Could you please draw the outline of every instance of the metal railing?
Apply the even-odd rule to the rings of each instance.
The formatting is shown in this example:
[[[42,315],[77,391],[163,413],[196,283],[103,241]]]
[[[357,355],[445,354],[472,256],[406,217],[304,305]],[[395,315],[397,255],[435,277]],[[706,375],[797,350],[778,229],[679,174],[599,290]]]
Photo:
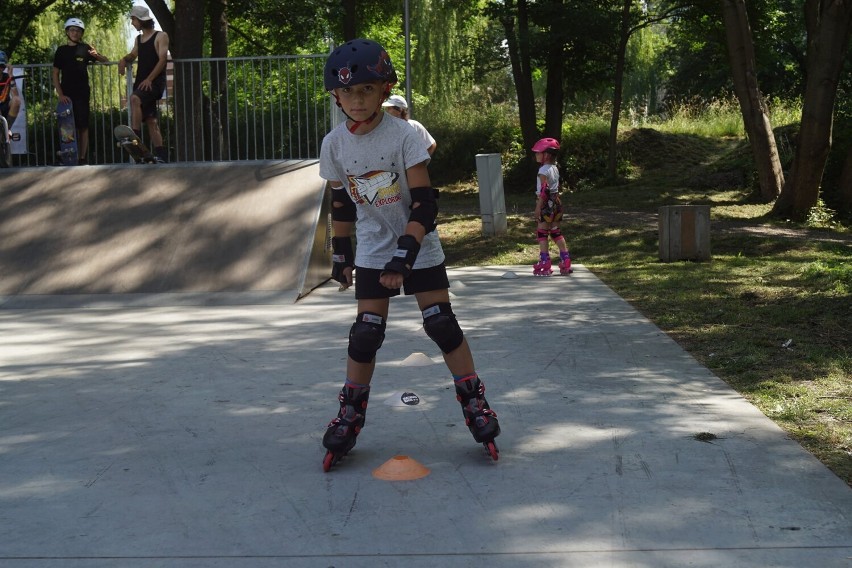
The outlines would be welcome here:
[[[318,158],[322,139],[337,119],[336,111],[323,87],[321,74],[326,55],[305,55],[177,60],[169,62],[166,95],[160,102],[159,124],[171,161],[191,162],[248,160],[313,159]],[[111,164],[128,162],[128,157],[115,144],[112,132],[118,124],[130,124],[129,95],[132,91],[134,68],[129,68],[125,77],[119,77],[115,63],[89,65],[91,92],[88,159],[90,164]],[[24,78],[20,91],[25,103],[26,136],[23,153],[12,156],[15,167],[56,165],[59,146],[58,129],[55,113],[57,98],[52,85],[52,64],[14,65],[15,75]],[[143,125],[143,142],[148,143],[147,131]]]

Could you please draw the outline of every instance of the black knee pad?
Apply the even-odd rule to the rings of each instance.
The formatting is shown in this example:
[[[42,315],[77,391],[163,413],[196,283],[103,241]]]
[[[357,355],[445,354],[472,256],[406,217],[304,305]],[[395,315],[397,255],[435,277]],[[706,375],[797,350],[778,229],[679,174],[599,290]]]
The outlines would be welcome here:
[[[463,332],[458,323],[449,303],[438,303],[430,306],[423,310],[422,313],[424,320],[424,328],[427,334],[439,347],[445,353],[449,353],[453,351],[462,344],[464,337]]]
[[[383,342],[385,335],[386,322],[380,315],[369,312],[362,312],[357,315],[355,323],[351,327],[349,336],[348,355],[355,361],[361,363],[368,363],[372,362]]]

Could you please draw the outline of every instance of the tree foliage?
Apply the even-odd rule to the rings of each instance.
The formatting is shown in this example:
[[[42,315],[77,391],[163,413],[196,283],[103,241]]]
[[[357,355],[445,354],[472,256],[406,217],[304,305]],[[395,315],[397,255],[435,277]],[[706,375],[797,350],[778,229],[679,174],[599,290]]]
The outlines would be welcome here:
[[[0,27],[0,48],[14,61],[30,63],[43,62],[48,55],[52,60],[52,50],[46,45],[44,36],[40,33],[36,23],[40,17],[49,13],[54,15],[59,25],[71,17],[78,17],[87,22],[98,23],[98,28],[108,29],[128,12],[133,0],[90,0],[86,2],[77,2],[73,0],[0,0],[0,11],[3,15],[3,23]],[[95,36],[87,31],[87,40]]]
[[[177,59],[211,56],[251,56],[290,53],[326,52],[330,46],[358,36],[370,37],[386,45],[400,73],[400,87],[414,90],[414,103],[440,108],[466,101],[479,105],[511,102],[516,109],[525,147],[542,135],[560,137],[565,111],[604,102],[610,109],[615,132],[625,105],[635,116],[648,117],[663,93],[668,101],[708,101],[729,96],[734,87],[720,0],[410,0],[411,85],[405,85],[405,48],[403,4],[400,0],[199,0],[145,0],[172,41],[172,55]],[[843,0],[748,0],[745,5],[752,32],[756,78],[763,100],[803,98],[814,68],[813,24],[806,21],[819,9],[830,15],[849,3]],[[85,36],[111,57],[115,56],[97,34],[126,19],[132,0],[0,0],[5,22],[0,31],[0,47],[18,61],[48,61],[60,37],[50,32],[50,16],[57,22],[74,15],[92,23],[99,31]],[[848,43],[839,42],[843,72],[827,75],[838,86],[833,100],[841,129],[836,134],[844,153],[851,148],[852,96]],[[852,201],[852,161],[828,155],[829,183],[847,187],[844,200]],[[665,22],[654,17],[664,12],[670,17]],[[797,211],[812,200],[812,196],[797,205]]]

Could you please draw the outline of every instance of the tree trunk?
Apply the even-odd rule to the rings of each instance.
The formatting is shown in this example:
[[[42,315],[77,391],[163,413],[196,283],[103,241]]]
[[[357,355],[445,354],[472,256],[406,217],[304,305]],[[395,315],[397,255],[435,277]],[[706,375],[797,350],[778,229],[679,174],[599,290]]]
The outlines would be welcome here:
[[[818,203],[821,180],[831,145],[833,114],[838,82],[846,54],[852,20],[852,3],[847,0],[805,0],[805,18],[807,34],[807,77],[799,135],[790,176],[772,210],[773,215],[801,221],[806,219],[811,209]]]
[[[162,30],[168,34],[173,43],[176,35],[175,30],[175,18],[165,0],[144,0],[159,23]],[[176,47],[171,44],[170,52],[176,53]]]
[[[839,185],[838,199],[838,203],[837,207],[838,211],[848,215],[852,214],[852,148],[850,148],[844,163]]]
[[[177,134],[175,141],[178,161],[200,161],[204,159],[203,144],[204,139],[203,122],[204,98],[202,88],[203,71],[199,62],[190,60],[198,59],[202,56],[206,7],[207,0],[181,0],[175,3],[175,29],[174,36],[170,36],[174,60],[174,103]]]
[[[623,0],[618,46],[617,50],[612,110],[611,120],[608,143],[607,173],[610,179],[615,179],[617,174],[617,144],[618,128],[623,95],[623,85],[626,62],[626,51],[631,32],[630,27],[630,14],[633,0]]]
[[[547,57],[547,73],[545,107],[545,117],[544,136],[551,137],[561,141],[562,137],[562,130],[564,95],[564,58],[565,54],[564,41],[559,33],[555,29],[557,25],[553,25],[549,34],[550,38]],[[564,0],[554,0],[554,3],[560,6],[564,5]]]
[[[211,0],[209,7],[209,16],[211,40],[211,56],[218,59],[211,68],[210,87],[211,109],[212,113],[211,128],[212,156],[216,159],[228,159],[229,138],[229,125],[227,103],[228,77],[227,70],[228,42],[228,25],[226,16],[227,0]]]
[[[343,36],[344,42],[358,38],[357,19],[356,0],[342,0],[342,5],[344,13],[343,26]]]
[[[507,0],[505,7],[506,12],[502,20],[506,35],[513,77],[515,83],[519,110],[519,118],[524,144],[527,149],[531,148],[538,136],[536,124],[536,113],[530,65],[528,45],[526,51],[526,58],[524,58],[523,38],[528,38],[528,23],[526,15],[526,0],[518,0],[517,18],[519,30],[516,35],[515,28],[515,16],[513,12],[514,5],[512,0]]]
[[[761,196],[765,202],[770,202],[778,196],[784,183],[784,178],[775,140],[767,110],[758,85],[753,40],[745,5],[745,0],[722,0],[722,8],[735,93],[739,101],[746,131],[749,139],[755,164],[758,174]]]

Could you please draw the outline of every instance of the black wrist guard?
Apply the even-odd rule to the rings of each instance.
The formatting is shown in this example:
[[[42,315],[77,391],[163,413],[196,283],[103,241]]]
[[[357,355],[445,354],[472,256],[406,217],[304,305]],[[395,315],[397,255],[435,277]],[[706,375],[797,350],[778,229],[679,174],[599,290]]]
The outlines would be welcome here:
[[[416,238],[411,235],[406,234],[399,237],[397,244],[397,249],[392,258],[384,267],[384,271],[389,271],[396,272],[407,278],[410,274],[418,253],[421,247]]]
[[[331,277],[336,281],[345,284],[347,281],[343,273],[344,268],[349,267],[354,267],[354,254],[351,237],[332,237],[332,246],[333,254],[332,256],[333,264]]]

